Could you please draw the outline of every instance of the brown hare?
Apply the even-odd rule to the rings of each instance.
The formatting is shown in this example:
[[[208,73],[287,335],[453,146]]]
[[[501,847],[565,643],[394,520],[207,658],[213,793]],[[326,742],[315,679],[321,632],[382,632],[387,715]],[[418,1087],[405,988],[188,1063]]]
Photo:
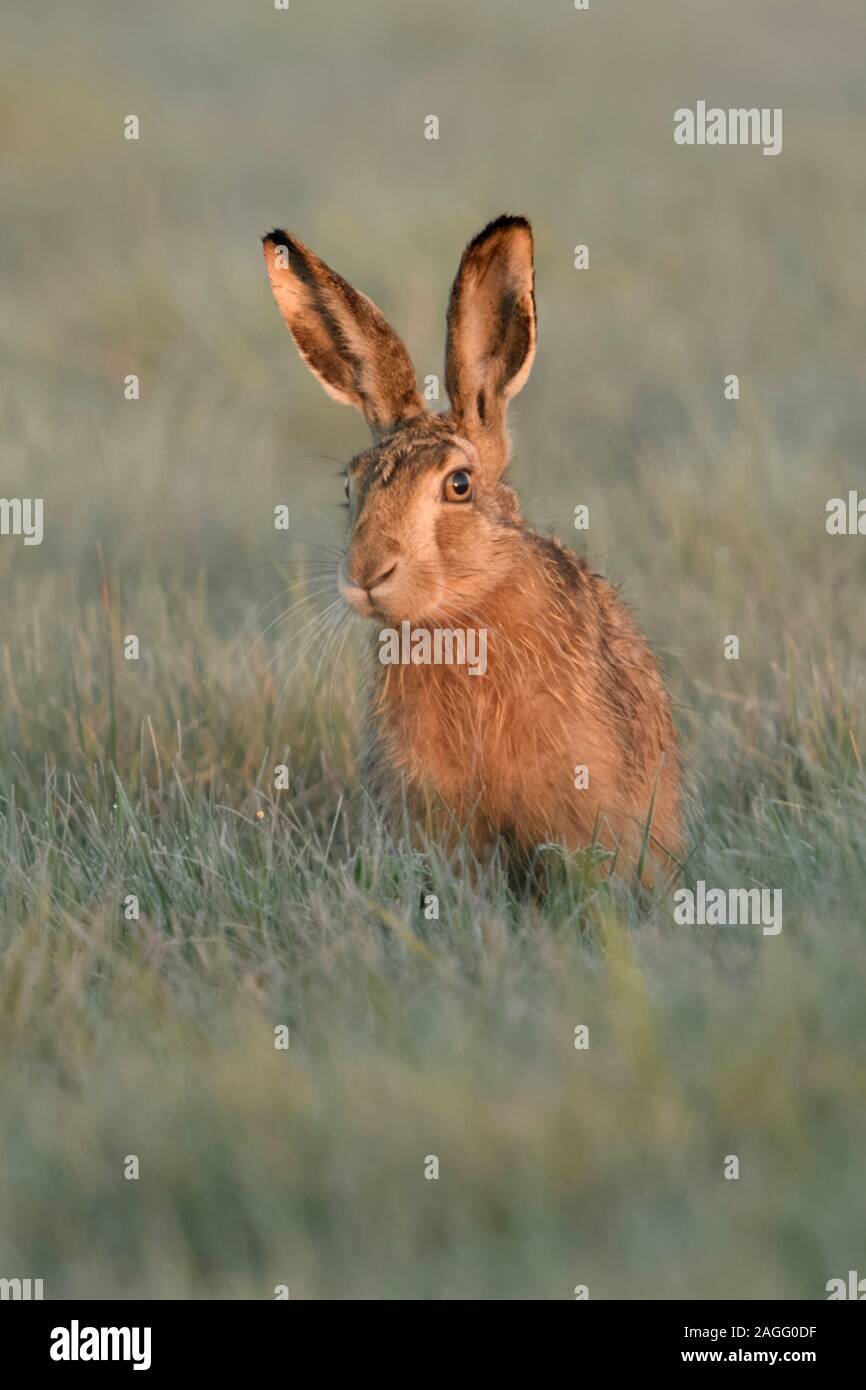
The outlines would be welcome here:
[[[377,307],[292,236],[279,229],[262,238],[270,281],[280,311],[304,360],[331,396],[362,411],[374,442],[348,464],[349,537],[338,583],[347,604],[377,625],[365,770],[375,800],[392,819],[409,813],[431,833],[465,836],[479,854],[499,841],[525,859],[541,843],[554,841],[572,850],[594,844],[613,852],[607,861],[620,874],[640,864],[646,882],[659,867],[670,872],[679,853],[678,752],[669,699],[646,641],[614,588],[573,552],[527,526],[505,472],[510,457],[506,407],[529,377],[536,345],[532,232],[524,217],[500,216],[473,239],[462,256],[447,312],[446,381],[450,411],[430,413],[421,397],[407,349]],[[458,629],[486,638],[486,668],[446,661],[423,664],[428,639],[443,630],[450,640]],[[380,631],[411,627],[413,657],[384,664]]]

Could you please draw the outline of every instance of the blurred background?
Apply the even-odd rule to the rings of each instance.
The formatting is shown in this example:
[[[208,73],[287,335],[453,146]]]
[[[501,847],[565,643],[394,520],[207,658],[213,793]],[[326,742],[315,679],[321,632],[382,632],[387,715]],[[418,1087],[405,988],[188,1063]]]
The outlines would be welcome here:
[[[569,1297],[580,1282],[595,1296],[823,1297],[825,1280],[862,1265],[864,812],[862,711],[864,538],[826,535],[826,501],[866,484],[866,162],[866,14],[859,0],[595,1],[583,13],[566,0],[296,0],[80,3],[43,2],[4,14],[0,250],[0,494],[44,498],[44,544],[0,538],[0,1077],[0,1277],[44,1277],[47,1296],[272,1297],[276,1282],[302,1297]],[[368,441],[361,417],[329,400],[298,359],[270,296],[258,238],[284,225],[379,304],[407,342],[420,378],[443,375],[444,308],[463,245],[502,211],[527,214],[535,229],[540,351],[514,410],[514,478],[529,514],[622,583],[663,662],[676,703],[688,769],[691,872],[719,884],[784,888],[783,937],[688,935],[672,927],[670,902],[589,884],[567,866],[544,902],[517,902],[499,878],[472,885],[439,862],[361,838],[346,808],[357,789],[358,634],[332,625],[330,575],[342,531],[342,465]],[[783,149],[676,147],[672,112],[696,104],[783,108]],[[440,924],[417,920],[419,889],[432,881],[443,902]],[[292,768],[291,796],[273,798],[272,766]],[[721,1180],[725,1154],[742,1155],[741,1182]],[[599,1041],[584,1055],[571,1046],[579,1022]],[[439,1184],[422,1180],[428,1153],[443,1158]],[[126,1154],[142,1156],[141,1181],[122,1179]],[[141,661],[122,660],[125,634],[139,635]],[[287,1055],[272,1048],[278,1023],[293,1031]],[[740,661],[723,660],[725,635],[740,636]],[[290,532],[273,530],[277,504],[290,506]],[[579,503],[591,509],[587,533],[571,526]],[[140,377],[140,400],[124,399],[127,375]],[[140,920],[123,918],[128,893],[139,897]],[[139,117],[140,140],[124,139],[126,116]],[[736,403],[722,394],[729,373],[741,381]],[[576,245],[589,246],[589,269],[574,269]]]

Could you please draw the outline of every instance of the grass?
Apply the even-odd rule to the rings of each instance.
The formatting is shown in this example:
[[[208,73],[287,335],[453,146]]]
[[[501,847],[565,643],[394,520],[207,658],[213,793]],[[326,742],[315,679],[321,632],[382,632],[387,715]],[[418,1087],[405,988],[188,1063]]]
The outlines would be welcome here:
[[[46,1297],[269,1297],[284,1283],[294,1298],[568,1298],[584,1283],[593,1297],[823,1298],[827,1279],[863,1266],[866,1033],[863,538],[826,536],[825,501],[848,493],[866,442],[862,351],[864,184],[854,174],[866,124],[854,5],[832,0],[837,47],[825,46],[826,7],[737,4],[686,29],[675,4],[574,15],[564,6],[403,6],[369,3],[362,32],[341,0],[324,26],[312,6],[242,18],[233,4],[135,9],[50,5],[9,25],[4,303],[0,364],[4,495],[45,497],[45,544],[0,538],[0,1276],[44,1278]],[[571,539],[624,585],[666,666],[688,765],[689,882],[783,890],[783,932],[676,927],[670,892],[596,881],[586,856],[541,855],[536,892],[518,893],[496,860],[484,870],[386,838],[358,785],[360,634],[323,617],[340,530],[340,463],[365,442],[362,427],[308,381],[268,299],[256,236],[285,222],[381,303],[407,337],[421,376],[440,370],[445,296],[463,241],[504,207],[534,216],[538,245],[540,354],[516,414],[515,477],[532,517]],[[785,106],[783,155],[675,150],[670,113],[690,97]],[[132,150],[117,134],[128,110],[142,115],[143,140]],[[432,149],[419,134],[427,111],[440,113],[443,136]],[[571,247],[591,243],[591,272],[571,270]],[[721,379],[739,371],[741,400],[723,401]],[[141,374],[141,401],[122,399],[126,372]],[[588,534],[569,529],[579,502],[591,507]],[[291,506],[289,535],[272,529],[277,503]],[[739,662],[721,654],[728,633],[740,636]],[[740,1156],[739,1182],[722,1177],[729,1154]],[[123,659],[128,633],[140,638],[140,660]],[[275,765],[289,766],[289,790],[274,789]],[[139,1181],[123,1178],[127,1155],[140,1158]]]

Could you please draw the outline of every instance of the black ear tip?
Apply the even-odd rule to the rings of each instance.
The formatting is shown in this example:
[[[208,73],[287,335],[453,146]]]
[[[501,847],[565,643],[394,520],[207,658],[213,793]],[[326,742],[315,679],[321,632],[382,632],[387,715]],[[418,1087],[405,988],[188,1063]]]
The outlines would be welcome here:
[[[467,251],[477,247],[499,233],[520,228],[528,232],[532,240],[532,229],[530,221],[522,215],[502,214],[485,226],[470,242]]]
[[[262,236],[263,245],[283,246],[287,249],[292,249],[292,243],[287,233],[281,229],[276,229]]]
[[[521,227],[531,231],[531,225],[529,219],[522,215],[502,214],[489,225],[490,229]]]

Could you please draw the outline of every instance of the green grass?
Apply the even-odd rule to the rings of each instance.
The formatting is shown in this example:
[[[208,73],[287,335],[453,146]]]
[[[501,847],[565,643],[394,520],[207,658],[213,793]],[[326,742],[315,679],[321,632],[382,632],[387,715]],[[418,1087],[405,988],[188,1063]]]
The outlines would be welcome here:
[[[833,20],[804,3],[705,7],[690,30],[678,5],[592,7],[386,4],[312,6],[296,3],[286,17],[226,4],[147,7],[43,6],[11,23],[3,73],[9,153],[0,246],[7,313],[0,328],[1,495],[45,497],[45,544],[0,538],[0,1276],[44,1278],[46,1297],[269,1297],[283,1283],[294,1297],[483,1298],[658,1297],[823,1298],[827,1279],[864,1266],[862,1175],[866,1151],[864,539],[826,536],[825,501],[856,486],[865,443],[862,237],[866,191],[856,175],[866,127],[858,6],[832,0]],[[688,776],[688,879],[783,889],[783,933],[675,926],[671,892],[596,881],[585,856],[541,855],[535,892],[518,893],[502,871],[411,852],[380,831],[358,782],[360,632],[320,621],[341,526],[339,464],[366,441],[359,421],[324,398],[298,362],[268,295],[257,236],[283,222],[378,300],[408,339],[421,377],[441,368],[445,296],[464,240],[504,208],[534,217],[538,249],[540,357],[515,413],[515,478],[532,517],[580,546],[624,587],[662,658],[676,704]],[[697,97],[785,106],[784,152],[675,150],[672,109]],[[432,148],[420,134],[428,111],[440,114],[443,139]],[[119,139],[127,112],[142,116],[140,146]],[[570,269],[575,242],[591,243],[591,271]],[[721,379],[739,371],[741,401],[723,401]],[[123,401],[122,378],[141,374],[142,400]],[[578,502],[591,506],[588,534],[569,529]],[[292,508],[289,536],[271,526],[278,502]],[[726,634],[740,636],[740,661],[722,659]],[[727,1154],[740,1156],[740,1181],[722,1177]],[[122,656],[127,633],[140,637],[140,661]],[[274,790],[275,764],[289,765],[290,789]]]

